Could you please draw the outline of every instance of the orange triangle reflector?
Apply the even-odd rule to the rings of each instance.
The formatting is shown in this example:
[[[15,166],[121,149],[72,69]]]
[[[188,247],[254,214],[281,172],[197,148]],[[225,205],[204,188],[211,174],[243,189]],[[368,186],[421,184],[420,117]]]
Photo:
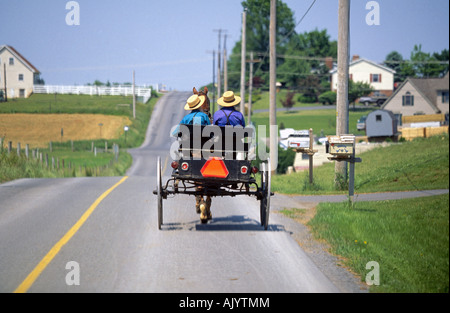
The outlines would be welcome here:
[[[229,174],[229,172],[226,166],[221,158],[217,157],[213,157],[208,160],[205,164],[201,170],[202,175],[206,178],[210,177],[219,178],[226,178]]]

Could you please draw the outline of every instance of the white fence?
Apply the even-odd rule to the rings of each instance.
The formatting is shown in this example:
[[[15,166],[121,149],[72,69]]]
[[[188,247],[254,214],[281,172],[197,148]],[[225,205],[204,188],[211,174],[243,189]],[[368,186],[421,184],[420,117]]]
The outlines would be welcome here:
[[[112,87],[98,86],[68,86],[46,85],[33,85],[33,92],[39,94],[64,94],[87,95],[116,95],[129,96],[133,95],[133,88],[130,86],[116,86]],[[143,97],[143,103],[146,103],[151,97],[151,88],[135,87],[135,93],[137,97]]]

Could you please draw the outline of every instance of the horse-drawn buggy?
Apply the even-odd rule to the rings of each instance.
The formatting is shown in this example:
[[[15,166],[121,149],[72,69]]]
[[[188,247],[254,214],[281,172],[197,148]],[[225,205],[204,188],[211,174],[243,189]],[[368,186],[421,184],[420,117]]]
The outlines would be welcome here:
[[[271,191],[271,176],[270,159],[260,164],[260,168],[251,164],[256,155],[255,129],[251,127],[223,126],[210,125],[206,126],[198,125],[186,125],[180,124],[174,134],[177,139],[172,146],[171,157],[175,160],[171,163],[172,171],[171,177],[163,184],[161,157],[158,158],[157,165],[156,189],[153,194],[157,195],[158,219],[158,229],[163,225],[163,201],[170,195],[184,194],[202,198],[225,197],[229,196],[233,197],[241,195],[253,196],[260,201],[260,221],[265,230],[268,229]],[[201,223],[208,223],[208,218],[201,217]]]

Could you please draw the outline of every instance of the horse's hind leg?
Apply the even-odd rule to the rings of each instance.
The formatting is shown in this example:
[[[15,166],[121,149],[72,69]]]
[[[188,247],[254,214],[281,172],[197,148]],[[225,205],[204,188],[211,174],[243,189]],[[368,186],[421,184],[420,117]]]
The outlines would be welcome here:
[[[207,196],[206,199],[206,203],[205,201],[206,207],[206,211],[207,219],[210,220],[212,219],[211,209],[211,205],[212,201],[210,196]]]
[[[203,201],[203,197],[198,195],[196,197],[196,213],[199,214],[201,213],[201,211],[200,207]]]

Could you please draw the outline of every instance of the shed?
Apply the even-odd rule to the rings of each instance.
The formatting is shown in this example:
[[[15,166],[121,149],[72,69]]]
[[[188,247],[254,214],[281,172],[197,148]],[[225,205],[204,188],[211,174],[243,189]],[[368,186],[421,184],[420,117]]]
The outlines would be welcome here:
[[[366,135],[368,138],[375,137],[392,137],[397,135],[397,121],[395,115],[391,111],[385,110],[377,110],[368,114],[366,121]]]

